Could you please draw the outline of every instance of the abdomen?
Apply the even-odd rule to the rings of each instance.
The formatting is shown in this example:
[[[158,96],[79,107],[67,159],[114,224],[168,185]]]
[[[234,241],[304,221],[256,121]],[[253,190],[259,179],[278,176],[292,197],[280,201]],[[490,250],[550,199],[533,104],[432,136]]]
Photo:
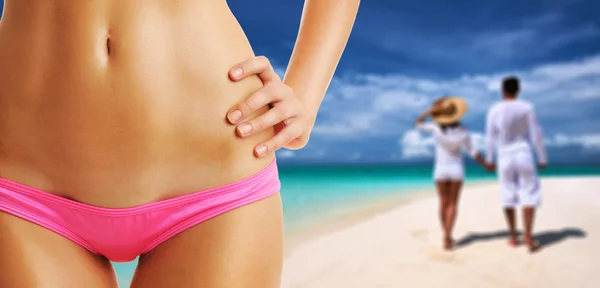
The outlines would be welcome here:
[[[224,1],[151,1],[142,3],[135,1],[49,1],[34,5],[14,0],[6,3],[5,17],[0,25],[0,150],[0,176],[33,185],[57,194],[98,205],[111,206],[131,206],[217,186],[251,175],[267,165],[273,158],[258,160],[252,154],[254,146],[269,138],[273,132],[268,131],[243,140],[235,136],[234,127],[224,122],[227,110],[263,85],[256,76],[236,84],[229,80],[228,71],[235,64],[254,56],[247,39]]]

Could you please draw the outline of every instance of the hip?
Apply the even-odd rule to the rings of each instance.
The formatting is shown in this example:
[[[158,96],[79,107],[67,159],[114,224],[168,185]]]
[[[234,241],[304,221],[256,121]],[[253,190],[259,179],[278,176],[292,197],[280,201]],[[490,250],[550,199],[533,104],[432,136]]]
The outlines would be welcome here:
[[[439,181],[449,181],[447,180],[456,181],[463,181],[465,172],[462,163],[436,163],[434,168],[433,175],[434,180]]]
[[[12,125],[1,132],[11,131],[0,138],[0,177],[57,195],[100,207],[121,208],[136,206],[225,185],[250,176],[267,166],[274,158],[273,154],[260,158],[253,156],[253,147],[271,137],[271,130],[242,139],[236,136],[233,127],[213,127],[206,129],[187,129],[172,127],[161,129],[151,129],[132,135],[103,134],[99,131],[86,133],[60,129],[59,127],[44,125],[27,130]]]

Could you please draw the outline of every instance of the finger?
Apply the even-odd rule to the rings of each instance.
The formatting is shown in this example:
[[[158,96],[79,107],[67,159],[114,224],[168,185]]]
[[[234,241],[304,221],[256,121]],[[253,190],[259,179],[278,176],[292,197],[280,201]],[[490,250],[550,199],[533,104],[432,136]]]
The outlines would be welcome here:
[[[301,128],[302,127],[299,122],[293,122],[287,126],[272,138],[266,142],[257,146],[255,149],[255,155],[259,157],[263,156],[270,152],[274,152],[279,149],[283,147],[292,141],[301,136],[302,133]]]
[[[252,134],[274,126],[283,121],[285,125],[289,125],[296,113],[293,107],[284,105],[277,105],[262,115],[252,120],[242,124],[237,127],[237,131],[238,135],[242,137],[246,137]]]
[[[263,107],[275,102],[281,101],[285,92],[281,89],[278,89],[276,86],[266,85],[254,93],[249,97],[241,103],[235,106],[227,113],[227,117],[228,121],[232,124],[237,124],[249,115]]]
[[[247,77],[251,75],[258,75],[264,84],[274,80],[278,80],[279,76],[275,72],[269,60],[264,56],[258,56],[251,59],[245,61],[233,67],[230,71],[230,78],[234,81],[238,81]]]
[[[308,143],[308,141],[303,139],[303,135],[300,135],[302,136],[296,138],[286,145],[284,147],[291,150],[298,150],[304,148]]]

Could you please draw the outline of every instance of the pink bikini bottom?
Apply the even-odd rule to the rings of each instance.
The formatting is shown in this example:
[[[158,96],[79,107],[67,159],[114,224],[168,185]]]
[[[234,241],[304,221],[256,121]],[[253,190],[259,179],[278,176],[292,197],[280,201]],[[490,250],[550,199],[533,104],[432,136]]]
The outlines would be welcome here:
[[[0,210],[36,224],[70,239],[93,253],[101,255],[114,262],[126,262],[134,260],[138,256],[148,252],[166,240],[187,229],[211,218],[234,209],[266,198],[279,192],[280,184],[275,159],[267,168],[248,178],[223,186],[179,197],[131,208],[119,209],[100,208],[59,197],[39,190],[0,178]]]

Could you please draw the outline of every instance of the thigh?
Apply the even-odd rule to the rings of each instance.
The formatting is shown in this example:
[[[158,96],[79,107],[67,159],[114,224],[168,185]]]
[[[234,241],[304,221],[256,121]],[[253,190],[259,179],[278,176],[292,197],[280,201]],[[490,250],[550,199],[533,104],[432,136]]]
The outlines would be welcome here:
[[[517,205],[519,200],[518,197],[519,181],[517,173],[514,166],[512,160],[509,156],[505,156],[498,160],[497,170],[501,193],[502,202],[503,206],[508,207],[513,207]]]
[[[463,182],[461,181],[454,181],[449,183],[448,194],[449,202],[456,205],[458,202],[460,196],[460,192],[461,192]]]
[[[117,287],[117,282],[115,274],[109,261],[95,256],[79,245],[55,233],[37,225],[0,211],[0,287],[13,288],[55,287],[66,288],[72,288],[86,287],[92,288]]]
[[[269,198],[235,209],[199,224],[177,235],[160,245],[148,254],[141,256],[131,286],[147,288],[160,287],[184,287],[237,288],[252,287],[271,288],[280,287],[283,258],[283,215],[280,194],[278,193]]]
[[[437,180],[436,183],[435,181],[438,194],[438,198],[439,198],[441,204],[444,205],[449,202],[448,201],[448,197],[449,185],[451,183],[445,180]]]
[[[533,156],[529,153],[523,153],[518,156],[515,166],[518,172],[519,178],[519,192],[520,204],[526,206],[538,206],[541,200],[539,185],[539,180],[534,162]]]

